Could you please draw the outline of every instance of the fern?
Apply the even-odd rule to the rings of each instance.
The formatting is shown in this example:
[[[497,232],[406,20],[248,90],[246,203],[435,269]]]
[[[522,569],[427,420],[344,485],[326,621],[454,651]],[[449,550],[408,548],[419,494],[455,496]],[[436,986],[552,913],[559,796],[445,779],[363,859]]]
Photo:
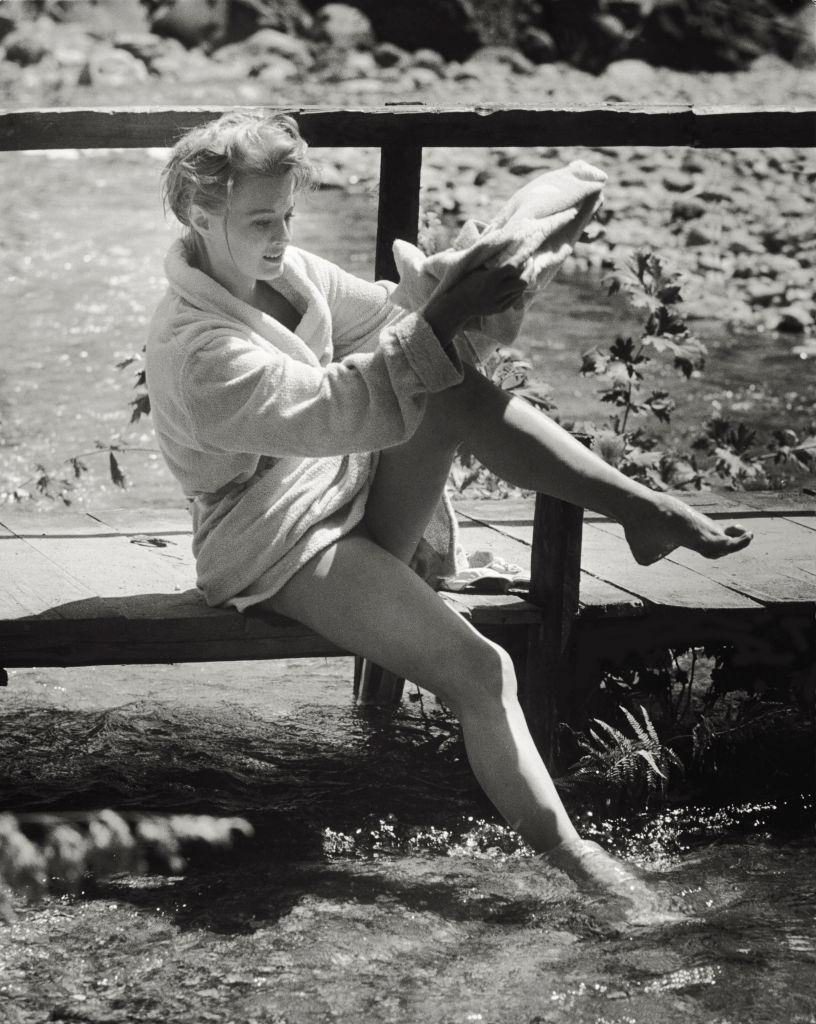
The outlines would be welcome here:
[[[598,728],[589,728],[587,736],[576,736],[577,742],[583,755],[573,767],[566,782],[588,784],[596,788],[610,789],[619,797],[633,798],[645,793],[647,798],[657,793],[664,793],[672,771],[684,769],[682,763],[675,753],[661,741],[646,709],[640,705],[641,721],[625,707],[619,706],[631,730],[631,735],[599,718],[592,719]]]

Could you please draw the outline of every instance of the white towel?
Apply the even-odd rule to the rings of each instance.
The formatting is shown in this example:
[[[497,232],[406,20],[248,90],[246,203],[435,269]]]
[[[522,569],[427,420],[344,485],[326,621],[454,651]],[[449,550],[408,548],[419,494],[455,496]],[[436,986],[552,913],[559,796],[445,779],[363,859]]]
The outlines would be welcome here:
[[[602,201],[602,189],[607,177],[603,171],[583,161],[573,161],[568,166],[540,175],[515,192],[490,223],[467,220],[451,247],[427,257],[416,247],[402,240],[395,241],[393,250],[400,281],[391,299],[407,310],[416,311],[432,297],[447,290],[469,272],[479,267],[513,266],[523,269],[522,277],[528,286],[515,307],[505,313],[471,320],[463,332],[475,359],[482,362],[495,346],[508,344],[517,334],[523,315],[536,293],[552,280]]]

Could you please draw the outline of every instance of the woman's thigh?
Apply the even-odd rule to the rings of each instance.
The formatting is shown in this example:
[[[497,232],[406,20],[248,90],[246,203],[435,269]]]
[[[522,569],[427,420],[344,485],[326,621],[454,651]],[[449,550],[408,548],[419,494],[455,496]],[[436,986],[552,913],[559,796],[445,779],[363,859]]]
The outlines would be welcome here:
[[[456,613],[403,562],[380,547],[362,530],[356,530],[310,561],[267,604],[275,611],[298,620],[336,644],[438,694],[456,710],[460,699],[474,681],[500,674],[501,653]]]

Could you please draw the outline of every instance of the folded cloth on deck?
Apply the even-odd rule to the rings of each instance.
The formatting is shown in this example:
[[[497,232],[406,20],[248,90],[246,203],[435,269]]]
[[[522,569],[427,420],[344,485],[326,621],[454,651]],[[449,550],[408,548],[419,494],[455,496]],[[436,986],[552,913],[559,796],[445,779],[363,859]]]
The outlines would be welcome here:
[[[462,332],[475,359],[481,362],[494,349],[516,335],[525,310],[537,292],[551,281],[601,203],[606,173],[581,160],[533,179],[514,194],[490,223],[467,220],[450,248],[426,257],[416,246],[402,240],[395,241],[393,251],[400,280],[391,300],[411,311],[417,311],[432,297],[447,290],[469,272],[481,267],[489,268],[507,265],[520,268],[527,286],[519,302],[507,312],[470,320]]]

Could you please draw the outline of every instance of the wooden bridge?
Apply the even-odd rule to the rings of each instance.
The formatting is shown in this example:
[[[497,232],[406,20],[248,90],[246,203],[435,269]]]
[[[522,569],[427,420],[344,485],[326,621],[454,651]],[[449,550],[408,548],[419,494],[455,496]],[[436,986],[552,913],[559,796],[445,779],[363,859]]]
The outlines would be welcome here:
[[[465,549],[488,548],[525,569],[531,583],[507,594],[450,594],[446,599],[480,629],[507,644],[521,669],[521,697],[533,734],[544,752],[552,752],[555,723],[560,719],[579,721],[596,665],[604,658],[620,659],[632,650],[733,640],[749,651],[761,649],[764,630],[783,630],[795,666],[811,672],[816,658],[816,501],[802,496],[752,493],[728,499],[701,495],[686,498],[711,515],[745,522],[756,534],[749,549],[715,563],[682,551],[647,569],[636,565],[615,523],[543,495],[527,502],[489,501],[458,504]],[[109,510],[48,516],[0,508],[0,672],[13,667],[202,661],[346,654],[291,620],[207,608],[195,588],[188,512],[159,509]],[[379,146],[381,156],[376,275],[393,278],[391,242],[398,237],[416,241],[423,146],[634,145],[720,147],[816,146],[816,109],[792,110],[672,107],[635,108],[614,104],[603,108],[515,109],[481,107],[458,110],[402,106],[357,110],[277,108],[296,117],[307,140],[314,146]],[[0,150],[169,146],[183,130],[220,114],[221,108],[0,111]]]

